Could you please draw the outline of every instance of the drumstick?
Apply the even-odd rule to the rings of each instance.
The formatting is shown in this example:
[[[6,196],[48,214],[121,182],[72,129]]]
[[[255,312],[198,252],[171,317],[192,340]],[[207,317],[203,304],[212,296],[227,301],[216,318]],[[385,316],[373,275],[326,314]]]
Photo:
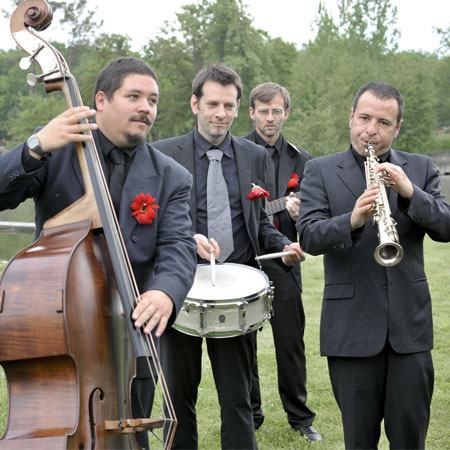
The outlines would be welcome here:
[[[210,254],[211,275],[212,285],[215,286],[216,278],[215,258],[215,255],[213,250]]]
[[[255,260],[262,260],[280,258],[280,257],[289,256],[295,254],[295,251],[283,251],[285,252],[280,252],[263,255],[262,255],[255,257]]]

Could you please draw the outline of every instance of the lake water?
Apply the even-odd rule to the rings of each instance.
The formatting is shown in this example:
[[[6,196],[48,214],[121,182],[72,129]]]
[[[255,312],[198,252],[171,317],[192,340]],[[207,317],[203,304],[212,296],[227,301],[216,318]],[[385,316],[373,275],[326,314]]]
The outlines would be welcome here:
[[[33,234],[18,234],[4,233],[0,233],[0,261],[9,261],[17,252],[25,247],[30,244],[33,240]]]

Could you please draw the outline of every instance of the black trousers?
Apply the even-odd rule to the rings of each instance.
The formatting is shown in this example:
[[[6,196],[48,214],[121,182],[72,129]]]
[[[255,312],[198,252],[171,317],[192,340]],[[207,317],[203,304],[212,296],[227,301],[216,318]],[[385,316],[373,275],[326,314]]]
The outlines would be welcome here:
[[[316,414],[306,406],[307,397],[306,380],[306,364],[304,340],[305,318],[300,287],[291,272],[286,272],[278,264],[271,260],[263,261],[263,269],[274,285],[273,315],[270,320],[273,335],[277,365],[278,385],[279,394],[290,425],[296,429],[311,425]],[[251,397],[252,408],[256,416],[261,409],[261,396],[256,355],[253,369]]]
[[[425,449],[425,440],[429,423],[431,401],[434,382],[434,370],[430,351],[407,354],[395,353],[388,343],[382,352],[376,356],[363,358],[337,357],[328,357],[329,372],[335,397],[342,414],[345,444],[346,449],[376,449],[380,437],[382,419],[391,449]]]
[[[219,339],[207,338],[206,342],[221,410],[221,441],[222,449],[257,449],[253,425],[252,411],[250,401],[250,382],[251,366],[254,360],[255,338],[255,332],[237,337]],[[198,435],[196,415],[196,405],[201,374],[202,344],[203,338],[190,336],[179,332],[173,329],[168,329],[162,336],[160,342],[162,367],[178,421],[172,449],[198,449]]]

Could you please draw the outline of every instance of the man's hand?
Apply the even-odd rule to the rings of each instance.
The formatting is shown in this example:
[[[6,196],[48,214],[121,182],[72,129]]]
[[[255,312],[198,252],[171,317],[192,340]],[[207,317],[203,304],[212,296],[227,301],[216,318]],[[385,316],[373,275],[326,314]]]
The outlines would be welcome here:
[[[203,259],[210,261],[211,253],[214,253],[215,259],[218,260],[220,253],[220,249],[218,243],[212,238],[208,241],[207,237],[201,234],[197,234],[193,236],[197,243],[197,254]]]
[[[145,324],[144,333],[149,334],[158,325],[155,335],[156,337],[160,337],[166,328],[168,322],[172,314],[174,305],[172,300],[165,292],[157,290],[149,290],[142,294],[138,303],[132,315],[132,319],[135,320],[134,325],[137,329]]]
[[[390,174],[390,181],[393,183],[390,188],[394,191],[398,193],[402,197],[408,199],[412,198],[414,190],[413,184],[406,175],[401,167],[390,163],[381,163],[377,168],[377,173],[384,171]]]
[[[283,250],[284,251],[292,251],[296,252],[292,255],[288,256],[284,256],[282,257],[282,261],[285,265],[290,266],[291,266],[297,263],[306,259],[306,255],[304,251],[303,251],[298,243],[291,243],[290,245],[286,245]]]
[[[361,196],[357,199],[353,210],[351,215],[350,222],[351,229],[352,231],[363,226],[366,222],[370,220],[373,214],[372,204],[377,198],[380,193],[377,184],[366,189]]]
[[[45,152],[50,152],[54,150],[59,149],[72,142],[85,142],[91,140],[90,134],[82,134],[83,131],[94,130],[98,128],[97,123],[80,123],[80,121],[85,120],[96,115],[96,111],[86,106],[81,106],[68,109],[53,119],[42,129],[35,134],[40,142],[41,149]]]
[[[293,192],[291,192],[289,198],[287,199],[286,206],[287,210],[291,217],[294,221],[297,221],[299,216],[300,203],[300,199],[297,198]]]

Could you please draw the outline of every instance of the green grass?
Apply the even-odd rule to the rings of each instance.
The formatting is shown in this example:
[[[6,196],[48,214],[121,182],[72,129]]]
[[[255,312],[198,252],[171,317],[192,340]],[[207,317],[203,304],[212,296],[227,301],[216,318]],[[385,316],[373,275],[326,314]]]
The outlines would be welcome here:
[[[450,410],[448,406],[450,395],[450,304],[448,297],[450,282],[450,246],[426,239],[425,244],[426,269],[432,295],[435,338],[433,357],[435,369],[435,385],[432,406],[432,414],[427,439],[427,449],[436,450],[450,448]],[[307,355],[308,387],[308,406],[318,413],[314,425],[321,433],[325,439],[323,443],[319,444],[321,449],[344,449],[340,414],[334,399],[328,375],[326,359],[319,355],[319,327],[323,281],[322,257],[309,256],[302,266],[304,289],[303,300],[307,321],[305,340]],[[294,449],[310,449],[311,445],[291,429],[287,422],[278,394],[277,387],[276,366],[270,324],[258,336],[258,356],[263,405],[266,418],[263,427],[255,433],[260,450]],[[199,448],[211,450],[220,449],[220,413],[208,358],[204,347],[203,368],[203,377],[200,387],[197,410],[199,435]],[[0,372],[0,434],[6,423],[7,397],[4,375]],[[380,443],[379,449],[388,449],[389,445],[383,433]]]

